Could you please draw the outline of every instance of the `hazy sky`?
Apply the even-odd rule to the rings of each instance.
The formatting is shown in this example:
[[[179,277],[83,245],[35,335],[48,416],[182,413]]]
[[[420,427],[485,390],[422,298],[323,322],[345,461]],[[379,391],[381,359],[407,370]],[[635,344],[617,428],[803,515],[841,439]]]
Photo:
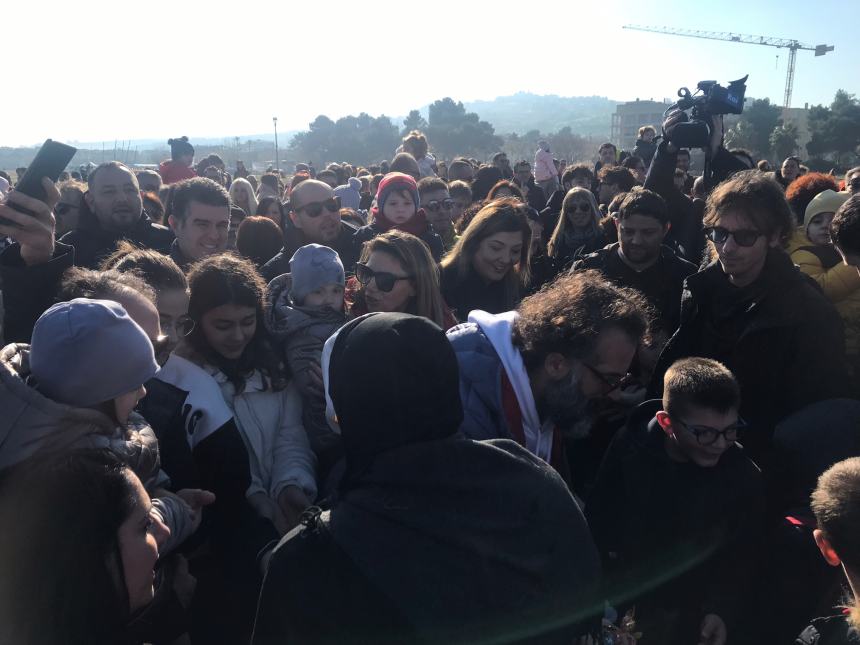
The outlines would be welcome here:
[[[679,87],[708,77],[724,82],[750,73],[748,95],[782,102],[788,51],[774,48],[634,32],[620,29],[628,23],[795,38],[807,44],[835,44],[836,51],[818,59],[810,52],[799,52],[793,104],[829,103],[839,87],[860,95],[860,40],[856,13],[847,0],[782,1],[721,0],[713,2],[662,0],[559,0],[499,2],[467,0],[293,2],[289,0],[253,0],[249,2],[178,0],[43,2],[20,0],[5,3],[0,19],[0,56],[6,69],[0,117],[0,146],[33,144],[47,138],[86,141],[181,136],[230,136],[271,131],[272,116],[279,117],[279,130],[300,129],[321,112],[334,118],[353,113],[401,115],[446,95],[462,101],[491,98],[520,91],[567,96],[599,95],[621,100],[671,97]]]

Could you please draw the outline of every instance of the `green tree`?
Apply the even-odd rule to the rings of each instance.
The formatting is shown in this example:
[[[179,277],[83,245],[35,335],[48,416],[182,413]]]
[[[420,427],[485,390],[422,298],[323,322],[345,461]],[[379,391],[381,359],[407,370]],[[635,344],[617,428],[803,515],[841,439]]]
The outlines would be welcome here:
[[[727,131],[725,137],[725,145],[729,148],[743,148],[757,151],[756,144],[756,132],[754,127],[747,121],[739,120],[735,126]]]
[[[843,161],[850,161],[850,156],[856,154],[860,141],[860,103],[854,96],[842,90],[838,90],[830,106],[814,106],[809,110],[808,119],[811,140],[806,149],[813,155],[834,154],[837,166],[842,166]]]
[[[403,122],[404,127],[401,131],[401,135],[404,136],[413,130],[426,131],[428,124],[418,110],[411,110],[408,116]]]
[[[798,136],[798,130],[796,125],[791,122],[785,125],[775,127],[769,138],[770,147],[774,153],[777,160],[781,160],[796,153],[799,147],[797,142]]]
[[[501,149],[504,140],[495,135],[493,126],[488,122],[479,120],[478,114],[467,112],[461,102],[455,102],[449,97],[433,102],[429,108],[427,134],[430,145],[444,158],[452,158],[459,155],[485,156]]]
[[[762,157],[769,157],[772,150],[770,140],[770,135],[777,126],[781,124],[781,107],[771,104],[769,98],[754,100],[750,106],[745,109],[739,120],[739,124],[745,122],[751,127],[748,137],[749,141],[747,146],[735,146],[749,148],[755,153]]]
[[[332,161],[347,161],[352,163],[367,164],[390,158],[399,141],[398,130],[388,117],[382,116],[375,118],[361,112],[358,116],[346,116],[335,122],[322,114],[309,125],[309,130],[295,135],[290,143],[289,150],[298,158],[311,160],[319,166]]]

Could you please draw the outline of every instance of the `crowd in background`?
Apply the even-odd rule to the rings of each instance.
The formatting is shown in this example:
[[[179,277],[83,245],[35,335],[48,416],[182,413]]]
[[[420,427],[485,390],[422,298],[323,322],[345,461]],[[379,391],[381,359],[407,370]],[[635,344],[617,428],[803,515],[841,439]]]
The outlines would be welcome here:
[[[852,595],[860,567],[860,166],[841,175],[810,172],[796,156],[774,169],[745,150],[724,148],[720,128],[714,128],[702,177],[690,174],[690,151],[673,145],[672,121],[660,133],[646,125],[629,153],[605,142],[592,160],[557,160],[547,141],[537,141],[534,159],[438,159],[422,132],[409,132],[391,159],[372,165],[298,163],[289,174],[274,168],[258,176],[213,154],[199,161],[188,137],[170,138],[171,157],[155,171],[109,162],[44,179],[44,202],[13,190],[26,168],[0,172],[0,283],[3,311],[0,368],[0,643],[708,643],[859,643],[860,618]]]

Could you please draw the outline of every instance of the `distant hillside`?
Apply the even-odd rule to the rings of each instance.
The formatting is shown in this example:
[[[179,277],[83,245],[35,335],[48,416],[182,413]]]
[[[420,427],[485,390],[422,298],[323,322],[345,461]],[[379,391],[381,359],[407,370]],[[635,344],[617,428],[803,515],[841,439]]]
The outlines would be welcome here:
[[[619,102],[603,97],[592,96],[586,97],[562,97],[554,95],[544,96],[521,92],[511,96],[499,97],[491,101],[479,101],[464,103],[467,110],[477,113],[481,119],[490,122],[494,127],[497,134],[505,134],[513,132],[524,134],[531,130],[538,130],[543,133],[555,132],[566,126],[570,126],[573,132],[580,135],[608,136],[610,131],[611,115]]]

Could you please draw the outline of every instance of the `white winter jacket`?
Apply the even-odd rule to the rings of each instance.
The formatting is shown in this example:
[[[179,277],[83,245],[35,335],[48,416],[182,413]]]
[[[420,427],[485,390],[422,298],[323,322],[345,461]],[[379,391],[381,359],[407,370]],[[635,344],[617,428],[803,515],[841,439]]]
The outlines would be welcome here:
[[[264,494],[272,504],[277,505],[278,496],[285,487],[293,485],[300,487],[312,502],[316,497],[317,491],[315,476],[316,460],[302,422],[302,404],[300,395],[291,382],[285,390],[273,391],[265,386],[269,383],[258,370],[246,380],[244,390],[237,395],[234,387],[225,374],[216,368],[207,365],[204,369],[211,374],[220,387],[224,399],[234,416],[235,422],[246,445],[250,461],[251,483],[246,495],[255,507],[260,504],[260,492]],[[271,508],[255,508],[262,516],[271,518]]]

